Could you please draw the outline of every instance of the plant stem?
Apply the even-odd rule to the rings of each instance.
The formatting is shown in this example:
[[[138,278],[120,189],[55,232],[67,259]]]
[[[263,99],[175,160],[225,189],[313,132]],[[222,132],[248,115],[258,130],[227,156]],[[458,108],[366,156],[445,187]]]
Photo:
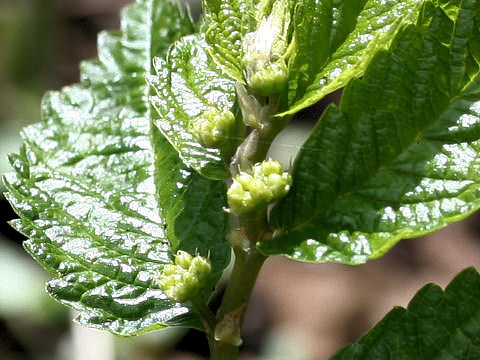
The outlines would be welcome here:
[[[249,240],[250,245],[247,250],[234,246],[235,260],[233,270],[220,307],[217,314],[217,327],[215,333],[216,337],[211,350],[211,360],[232,360],[237,359],[238,353],[238,347],[241,343],[241,328],[247,308],[250,297],[258,275],[266,257],[259,252],[256,247],[256,242],[261,239],[268,227],[266,217],[266,212],[250,214],[240,217],[240,225],[245,231],[245,235]]]
[[[243,215],[238,217],[238,227],[232,230],[240,232],[247,245],[239,245],[232,242],[235,257],[233,269],[220,307],[216,316],[216,324],[214,333],[207,331],[207,335],[211,352],[211,360],[237,360],[239,347],[242,343],[241,334],[241,329],[250,298],[259,272],[267,257],[263,255],[257,250],[256,243],[263,240],[265,236],[271,232],[267,217],[267,208]],[[231,167],[232,177],[242,171],[250,171],[255,164],[264,160],[274,138],[289,121],[291,116],[275,119],[270,116],[276,112],[277,104],[266,105],[263,109],[257,107],[259,102],[246,92],[240,85],[237,89],[241,95],[242,115],[250,120],[254,115],[259,117],[251,121],[259,126],[253,129],[237,150],[232,160]]]
[[[214,339],[214,346],[211,351],[211,355],[210,359],[213,360],[236,360],[238,357],[238,348],[239,347],[228,344],[221,342],[215,341]]]

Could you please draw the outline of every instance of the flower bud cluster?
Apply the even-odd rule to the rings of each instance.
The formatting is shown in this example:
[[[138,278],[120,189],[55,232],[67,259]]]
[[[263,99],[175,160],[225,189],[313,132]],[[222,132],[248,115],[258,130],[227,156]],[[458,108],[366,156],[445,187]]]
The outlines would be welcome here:
[[[243,42],[243,48],[244,54],[243,61],[245,68],[245,76],[247,84],[260,95],[267,96],[278,95],[282,90],[288,79],[288,70],[286,64],[285,56],[288,46],[287,36],[290,16],[287,1],[281,0],[273,3],[270,15],[262,17],[256,30],[246,35]]]
[[[212,147],[221,148],[224,143],[232,136],[235,128],[235,116],[229,109],[218,109],[213,106],[202,113],[202,115],[191,123],[190,130],[198,142],[205,146]]]
[[[227,195],[229,206],[234,213],[241,215],[265,207],[269,204],[280,199],[288,193],[292,182],[291,176],[288,172],[284,172],[282,166],[278,161],[270,160],[266,160],[253,166],[252,173],[242,172],[233,179],[233,183],[228,190]]]
[[[199,255],[193,256],[186,252],[179,250],[175,257],[174,264],[168,264],[164,266],[160,279],[157,281],[158,285],[171,300],[178,302],[185,302],[193,298],[204,285],[211,271],[211,266],[209,260]]]

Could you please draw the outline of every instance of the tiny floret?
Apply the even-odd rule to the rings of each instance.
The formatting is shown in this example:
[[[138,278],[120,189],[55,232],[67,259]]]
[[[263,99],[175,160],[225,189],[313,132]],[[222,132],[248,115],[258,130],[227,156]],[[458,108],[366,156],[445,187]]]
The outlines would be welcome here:
[[[284,172],[282,166],[278,161],[272,160],[267,160],[260,163],[255,164],[250,173],[242,172],[233,179],[233,182],[227,193],[228,201],[230,207],[233,212],[240,215],[257,210],[265,207],[269,204],[280,199],[288,193],[292,182],[291,176],[288,172]]]
[[[209,260],[199,255],[194,256],[184,251],[179,250],[176,255],[174,260],[174,264],[168,264],[164,266],[160,277],[157,281],[158,286],[165,292],[169,299],[178,302],[186,302],[193,298],[204,285],[211,271],[211,265]]]

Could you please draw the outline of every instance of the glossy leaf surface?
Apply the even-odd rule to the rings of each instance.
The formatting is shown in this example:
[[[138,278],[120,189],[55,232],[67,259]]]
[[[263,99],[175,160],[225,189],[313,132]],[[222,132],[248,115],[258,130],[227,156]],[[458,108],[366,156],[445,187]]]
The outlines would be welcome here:
[[[394,309],[378,324],[357,342],[347,346],[334,356],[330,360],[409,360],[426,359],[472,360],[480,358],[480,312],[480,277],[474,268],[470,268],[463,271],[450,283],[444,292],[437,286],[433,284],[428,285],[418,292],[406,309],[399,307]]]
[[[231,250],[225,237],[229,229],[229,215],[222,209],[227,206],[225,182],[209,180],[190,168],[186,168],[177,153],[157,129],[153,129],[154,148],[156,155],[156,169],[155,176],[158,189],[162,213],[167,225],[166,229],[172,252],[178,250],[183,250],[193,254],[199,254],[210,259],[212,266],[212,272],[208,286],[203,291],[204,298],[208,299],[212,293],[213,287],[219,278],[222,272],[229,263]]]
[[[460,220],[480,207],[480,180],[479,176],[480,126],[480,36],[479,29],[480,7],[477,0],[441,2],[439,7],[432,2],[425,3],[418,26],[406,26],[399,32],[388,51],[381,51],[374,58],[363,79],[353,81],[345,90],[341,106],[329,107],[304,145],[294,165],[292,190],[273,211],[271,218],[275,232],[275,240],[260,244],[262,251],[269,254],[284,254],[299,260],[319,262],[329,261],[357,264],[382,255],[401,239],[418,236],[438,229],[451,222]]]
[[[210,52],[215,61],[234,79],[243,83],[243,72],[242,57],[243,57],[242,42],[245,34],[253,30],[255,23],[255,5],[259,0],[233,0],[229,1],[219,0],[203,0],[203,3],[207,28],[206,36],[210,47]]]
[[[415,20],[418,12],[417,5],[421,0],[356,0],[326,1],[304,0],[297,3],[293,21],[295,45],[295,51],[289,63],[289,82],[288,99],[283,100],[287,103],[281,107],[286,110],[281,114],[293,114],[306,107],[313,105],[326,95],[346,85],[352,78],[362,76],[369,62],[376,52],[387,46],[396,30],[401,23],[411,22]]]
[[[10,156],[14,172],[4,176],[9,200],[21,218],[11,223],[30,239],[23,244],[28,252],[55,277],[47,285],[48,292],[59,301],[81,311],[77,319],[80,323],[124,335],[131,335],[169,325],[202,326],[186,305],[170,302],[155,283],[164,264],[171,262],[171,255],[178,248],[193,250],[212,245],[214,240],[217,247],[211,253],[215,279],[228,260],[229,248],[220,238],[227,221],[226,216],[218,216],[222,205],[220,183],[207,180],[187,169],[166,140],[155,135],[151,125],[151,112],[148,100],[150,90],[145,81],[146,75],[152,74],[152,56],[162,56],[172,41],[194,30],[189,18],[181,14],[176,5],[165,0],[138,0],[135,4],[125,9],[122,16],[122,32],[103,32],[99,37],[99,60],[82,64],[81,83],[46,95],[42,105],[43,122],[29,127],[23,131],[24,144],[19,154]],[[176,227],[183,226],[186,217],[191,218],[189,239],[174,237]],[[198,232],[212,229],[217,233],[206,243],[206,235],[197,238]],[[163,206],[168,201],[169,208],[160,214],[159,198]],[[166,176],[177,179],[177,183],[167,183]],[[190,202],[192,191],[200,195]],[[165,231],[173,234],[168,240]]]
[[[150,76],[149,81],[156,93],[151,102],[159,114],[154,123],[177,150],[181,158],[188,166],[193,168],[208,178],[217,179],[223,179],[229,176],[227,161],[220,150],[216,148],[206,147],[197,141],[191,132],[192,122],[202,121],[202,114],[211,109],[232,109],[235,102],[236,95],[233,81],[223,76],[220,70],[212,61],[206,50],[206,44],[201,34],[185,37],[175,43],[170,50],[166,60],[159,58],[155,59],[155,68],[158,76]],[[231,139],[235,143],[237,139]]]

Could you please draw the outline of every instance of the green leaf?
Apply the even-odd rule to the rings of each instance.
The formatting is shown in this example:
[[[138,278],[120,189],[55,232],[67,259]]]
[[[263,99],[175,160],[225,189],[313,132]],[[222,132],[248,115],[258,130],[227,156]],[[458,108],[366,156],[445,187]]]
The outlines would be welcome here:
[[[448,286],[444,293],[437,285],[429,284],[419,291],[406,308],[397,307],[387,314],[383,320],[367,333],[356,343],[348,345],[335,355],[330,360],[393,360],[442,359],[457,360],[478,359],[480,355],[480,276],[475,269],[469,268],[460,273]]]
[[[178,152],[185,164],[211,179],[224,179],[229,177],[228,164],[233,151],[228,150],[226,154],[217,148],[207,147],[197,141],[191,131],[192,122],[202,121],[202,114],[213,109],[223,109],[232,110],[236,97],[234,82],[224,76],[210,58],[206,51],[207,46],[201,34],[185,37],[175,43],[169,51],[167,59],[156,58],[154,64],[158,76],[149,76],[149,81],[156,94],[150,101],[160,115],[154,120],[155,124]],[[238,144],[240,137],[232,139],[229,144]],[[237,118],[237,127],[242,127],[241,119]]]
[[[24,143],[19,155],[12,155],[10,160],[15,172],[6,174],[4,180],[9,192],[7,196],[20,217],[11,224],[30,239],[23,244],[27,251],[55,277],[47,285],[48,292],[59,301],[80,311],[78,322],[122,335],[130,335],[170,325],[201,327],[198,319],[187,306],[169,301],[157,285],[156,279],[177,248],[194,249],[212,246],[211,257],[214,275],[212,283],[228,260],[229,246],[220,236],[227,223],[227,218],[219,215],[225,202],[219,194],[221,183],[204,179],[198,174],[193,175],[176,157],[176,151],[156,131],[151,124],[151,112],[148,100],[150,90],[144,78],[152,72],[152,59],[165,53],[170,43],[194,30],[191,22],[172,2],[161,0],[138,0],[135,4],[125,9],[122,16],[122,32],[103,32],[99,37],[99,60],[86,62],[81,67],[81,83],[46,95],[42,105],[42,122],[26,128],[23,133]],[[188,237],[175,233],[185,226],[186,218],[190,218]],[[200,230],[211,231],[221,234],[207,241],[206,234],[199,235]],[[169,203],[170,207],[160,214],[160,204],[167,205],[169,195],[177,197]],[[178,180],[174,185],[165,180],[167,175]],[[164,221],[168,220],[167,230],[172,239],[167,240]],[[193,191],[201,195],[191,202]]]
[[[234,79],[243,83],[243,67],[242,60],[243,56],[242,43],[245,34],[253,30],[256,23],[255,18],[255,5],[259,0],[233,0],[229,1],[219,0],[203,0],[203,4],[207,29],[206,35],[209,46],[209,52],[216,62],[221,65],[224,71]]]
[[[193,170],[185,167],[183,163],[168,141],[163,137],[157,129],[153,129],[154,146],[156,157],[156,170],[155,177],[159,192],[160,206],[167,225],[166,229],[172,252],[183,250],[193,254],[198,253],[210,259],[212,267],[212,272],[208,286],[203,291],[204,298],[208,299],[211,294],[213,287],[218,280],[222,272],[230,262],[231,249],[226,240],[226,236],[229,230],[229,215],[222,209],[227,206],[226,193],[226,183],[222,181],[214,181],[207,179]]]
[[[295,113],[304,108],[314,104],[328,94],[346,85],[352,78],[362,76],[369,62],[376,53],[387,46],[401,23],[414,21],[417,16],[417,5],[421,0],[354,0],[326,1],[305,0],[299,1],[295,9],[293,21],[295,45],[295,51],[289,63],[289,84],[288,99],[283,99],[285,111],[277,116]]]
[[[293,169],[293,184],[290,192],[271,213],[271,221],[275,231],[274,240],[260,244],[261,250],[268,254],[284,254],[299,260],[320,262],[329,261],[356,264],[381,256],[400,240],[426,234],[465,217],[480,207],[480,69],[480,34],[479,30],[480,8],[478,0],[442,2],[438,7],[432,1],[425,4],[419,24],[403,27],[388,51],[381,51],[376,55],[362,80],[353,80],[345,90],[341,106],[330,106],[322,116],[297,158]]]
[[[362,76],[374,55],[379,51],[388,47],[400,25],[415,22],[419,14],[418,9],[423,0],[361,0],[357,1],[343,0],[336,1],[330,0],[325,1],[307,0],[297,1],[283,0],[291,13],[290,27],[284,40],[291,44],[283,55],[288,59],[288,91],[281,95],[279,106],[279,117],[294,114],[303,109],[316,103],[326,95],[346,85],[352,78]],[[207,26],[206,38],[209,45],[208,49],[213,58],[229,76],[238,81],[245,83],[244,45],[246,37],[254,31],[272,6],[273,1],[238,0],[232,1],[204,0],[205,15]],[[264,37],[271,36],[265,32]]]

